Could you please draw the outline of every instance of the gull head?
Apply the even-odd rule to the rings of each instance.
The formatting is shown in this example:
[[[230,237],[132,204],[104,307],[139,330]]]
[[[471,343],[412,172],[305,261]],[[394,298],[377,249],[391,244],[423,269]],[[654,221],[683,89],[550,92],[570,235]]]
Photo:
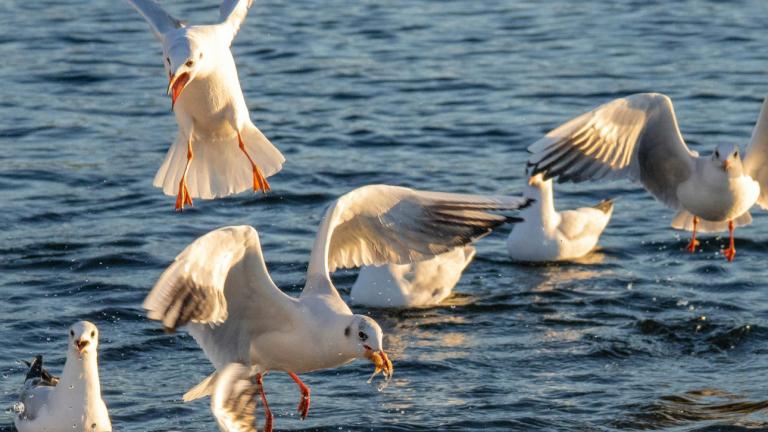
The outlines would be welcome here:
[[[98,345],[98,329],[93,323],[86,321],[79,321],[71,326],[69,329],[69,349],[81,358],[85,355],[96,352]]]
[[[539,173],[530,177],[528,181],[528,186],[535,188],[542,188],[547,185],[551,184],[552,180],[550,179],[544,180],[544,177],[542,173]]]
[[[385,383],[391,379],[393,372],[393,366],[387,355],[383,349],[383,333],[379,325],[372,318],[361,315],[353,315],[351,323],[345,329],[344,334],[348,343],[354,351],[358,359],[365,359],[374,363],[375,369],[371,379],[380,372],[384,374]]]
[[[176,101],[186,87],[200,72],[204,55],[203,51],[198,43],[192,38],[187,35],[173,41],[167,49],[165,53],[165,67],[169,77],[169,84],[167,90],[167,94],[171,96],[172,102],[172,111]]]
[[[719,144],[712,153],[712,161],[713,165],[729,175],[729,177],[737,177],[742,175],[742,164],[738,146],[733,144]]]

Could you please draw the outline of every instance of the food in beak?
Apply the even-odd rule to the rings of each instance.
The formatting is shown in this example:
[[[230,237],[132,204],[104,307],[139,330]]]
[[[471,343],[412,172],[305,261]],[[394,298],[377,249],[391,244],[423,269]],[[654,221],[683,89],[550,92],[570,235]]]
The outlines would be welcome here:
[[[377,374],[381,372],[385,379],[384,384],[378,388],[381,390],[388,384],[392,377],[393,373],[393,365],[384,351],[374,351],[366,347],[365,356],[374,363],[375,369],[368,381],[370,383]]]
[[[89,343],[89,341],[85,340],[79,340],[75,342],[75,344],[78,350],[78,352],[82,353],[85,348]]]
[[[172,111],[174,107],[177,99],[179,97],[189,80],[189,73],[184,72],[179,75],[175,76],[171,75],[169,79],[169,85],[167,91],[168,94],[171,95],[172,101]]]

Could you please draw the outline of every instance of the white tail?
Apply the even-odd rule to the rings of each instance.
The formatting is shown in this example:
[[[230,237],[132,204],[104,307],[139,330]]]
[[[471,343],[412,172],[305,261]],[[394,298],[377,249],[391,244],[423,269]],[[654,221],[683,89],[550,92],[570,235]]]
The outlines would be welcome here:
[[[693,221],[694,215],[685,210],[680,210],[675,216],[671,224],[672,228],[689,231],[692,231],[693,227]],[[722,232],[728,230],[728,221],[710,221],[699,218],[699,222],[697,224],[697,232],[709,233],[710,232]],[[745,226],[750,224],[753,221],[751,215],[748,211],[733,220],[735,227]]]
[[[252,189],[253,185],[252,168],[246,156],[240,149],[236,135],[226,139],[213,139],[199,140],[193,135],[192,145],[193,157],[187,176],[187,187],[192,198],[209,199],[231,195]],[[266,178],[280,171],[285,160],[283,156],[259,130],[250,121],[241,133],[248,153]],[[180,181],[187,162],[188,137],[180,133],[167,153],[164,161],[154,179],[154,186],[162,188],[165,195],[177,196]]]

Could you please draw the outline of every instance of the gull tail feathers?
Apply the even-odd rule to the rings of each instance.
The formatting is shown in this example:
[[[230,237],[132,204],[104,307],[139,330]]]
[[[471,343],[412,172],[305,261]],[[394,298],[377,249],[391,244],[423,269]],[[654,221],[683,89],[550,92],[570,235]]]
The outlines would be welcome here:
[[[248,155],[258,167],[264,178],[270,177],[280,170],[285,159],[278,149],[264,136],[258,128],[249,122],[240,133],[248,156],[240,148],[237,135],[225,138],[201,139],[193,134],[191,144],[193,156],[189,166],[186,181],[189,193],[192,198],[212,199],[239,193],[253,188],[254,183],[253,172]],[[165,159],[155,176],[153,185],[162,189],[165,195],[177,196],[180,181],[186,167],[187,161],[189,138],[180,132],[166,155]]]
[[[612,212],[614,205],[614,201],[616,200],[612,198],[610,199],[606,199],[601,201],[597,204],[592,207],[603,212],[604,213],[608,214]]]
[[[710,221],[699,218],[696,228],[698,232],[706,233],[715,232],[721,232],[728,231],[728,221]],[[694,215],[685,210],[680,210],[675,216],[671,224],[673,228],[681,230],[692,231],[693,229],[693,221]],[[751,214],[748,211],[737,218],[733,220],[735,227],[745,226],[750,224],[752,220]]]
[[[188,402],[208,396],[209,396],[214,392],[218,372],[214,372],[199,383],[186,392],[183,396],[183,401]]]

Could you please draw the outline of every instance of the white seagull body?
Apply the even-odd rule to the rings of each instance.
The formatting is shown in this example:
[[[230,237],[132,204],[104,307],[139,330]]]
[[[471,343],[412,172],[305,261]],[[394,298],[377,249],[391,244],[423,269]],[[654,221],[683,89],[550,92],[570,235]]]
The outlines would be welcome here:
[[[737,146],[729,144],[719,144],[709,158],[699,157],[698,153],[689,150],[680,133],[671,100],[663,94],[648,93],[634,95],[612,101],[574,119],[557,128],[528,148],[532,155],[529,160],[533,174],[543,173],[546,178],[558,178],[558,182],[626,178],[640,182],[657,199],[678,212],[671,225],[675,228],[694,231],[687,250],[694,252],[698,243],[695,238],[696,230],[707,232],[730,230],[730,247],[722,252],[730,262],[735,255],[733,236],[734,227],[751,223],[749,209],[756,203],[768,209],[768,101],[764,102],[743,162]]]
[[[60,378],[53,377],[42,369],[42,357],[38,356],[31,364],[20,398],[22,409],[14,416],[14,423],[18,432],[69,432],[73,431],[98,432],[110,432],[112,427],[106,406],[101,396],[97,359],[98,331],[93,323],[82,321],[71,326],[65,365]]]
[[[451,295],[453,289],[460,279],[463,272],[475,256],[476,251],[473,246],[466,245],[424,261],[407,264],[389,264],[377,266],[363,266],[351,290],[350,300],[353,304],[374,307],[384,307],[399,308],[432,306],[438,304]]]
[[[230,46],[253,0],[224,0],[220,8],[220,22],[212,25],[186,26],[166,12],[154,0],[127,0],[145,18],[157,39],[162,43],[165,68],[170,80],[168,91],[172,98],[172,106],[179,128],[178,134],[154,180],[154,185],[163,189],[165,194],[177,196],[176,209],[181,210],[185,204],[192,204],[192,197],[207,199],[235,194],[248,189],[267,191],[270,187],[265,179],[281,169],[284,158],[252,122],[241,88]]]
[[[322,222],[312,250],[305,286],[299,299],[286,295],[273,282],[267,270],[256,230],[248,226],[224,227],[202,236],[186,248],[160,278],[144,302],[149,318],[161,321],[166,328],[173,329],[185,325],[218,371],[186,393],[183,399],[190,400],[217,393],[214,413],[218,419],[223,411],[227,418],[253,418],[239,407],[253,405],[225,402],[230,399],[243,401],[243,395],[228,388],[244,390],[249,386],[222,384],[222,371],[235,362],[248,367],[265,409],[267,431],[271,429],[272,419],[261,384],[263,373],[271,370],[288,372],[303,392],[298,412],[305,418],[309,408],[309,390],[295,374],[339,366],[358,358],[374,361],[377,372],[383,370],[387,379],[392,375],[392,366],[382,348],[382,331],[378,324],[367,316],[353,315],[331,282],[330,273],[337,269],[394,262],[402,264],[430,258],[486,235],[495,227],[508,221],[507,217],[486,212],[494,209],[515,210],[528,201],[519,198],[500,198],[418,191],[401,187],[374,185],[354,190],[332,203]],[[230,369],[227,375],[244,383],[243,368]]]
[[[524,192],[524,196],[535,200],[534,204],[520,212],[524,222],[514,225],[507,241],[507,246],[510,257],[515,261],[534,262],[562,261],[580,258],[591,252],[596,246],[602,233],[610,220],[613,209],[612,200],[605,200],[595,206],[557,212],[554,206],[552,179],[544,180],[540,173],[531,177]]]

